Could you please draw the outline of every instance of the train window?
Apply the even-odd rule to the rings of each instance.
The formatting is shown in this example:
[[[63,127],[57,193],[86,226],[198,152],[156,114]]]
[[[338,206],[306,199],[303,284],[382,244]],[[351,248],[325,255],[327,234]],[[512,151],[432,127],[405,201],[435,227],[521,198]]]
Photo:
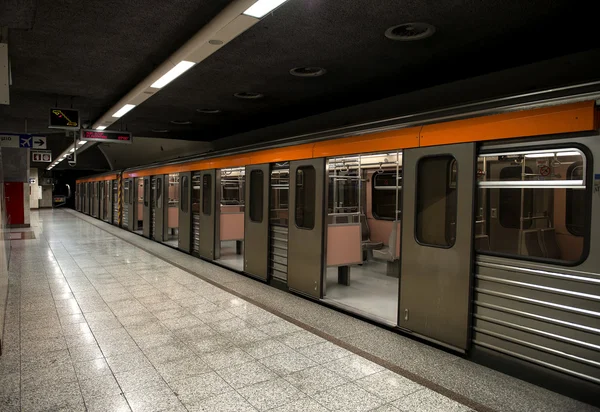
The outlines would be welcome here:
[[[202,211],[204,215],[211,215],[212,186],[212,182],[211,175],[205,174],[202,178]]]
[[[520,213],[521,201],[523,198],[523,205],[524,215],[531,215],[533,208],[533,204],[532,189],[524,189],[522,190],[510,188],[499,189],[499,198],[498,211],[499,223],[506,228],[519,228],[521,223],[520,220]],[[519,180],[523,171],[522,166],[507,166],[500,170],[499,178],[501,181],[512,180]],[[524,167],[524,174],[531,174],[533,170],[529,167]],[[531,221],[527,221],[523,223],[525,229],[531,228]]]
[[[150,196],[150,188],[149,179],[144,179],[143,182],[144,191],[143,198],[144,206],[148,208]]]
[[[573,264],[583,259],[587,242],[585,228],[589,228],[589,213],[585,209],[590,200],[590,188],[586,186],[586,158],[581,150],[574,148],[564,149],[554,149],[513,151],[506,153],[481,154],[478,159],[478,211],[475,222],[475,249],[481,253],[493,253],[527,258],[533,260],[547,260],[561,264]]]
[[[373,174],[372,183],[373,181],[371,203],[373,218],[381,220],[396,220],[396,210],[399,210],[401,202],[401,172],[397,174],[394,170],[394,172],[377,172]]]
[[[251,221],[254,222],[261,223],[263,219],[264,178],[263,170],[253,170],[250,174],[250,195],[249,216]]]
[[[189,177],[187,176],[183,176],[181,180],[181,193],[180,200],[181,198],[180,205],[180,210],[186,214],[189,210],[189,184],[190,186]]]
[[[566,189],[566,197],[565,218],[566,228],[570,234],[580,237],[584,236],[585,222],[585,196],[586,194],[584,190]],[[568,180],[584,180],[584,165],[582,161],[576,161],[568,167],[566,175]]]
[[[451,155],[425,157],[418,162],[417,169],[417,198],[416,237],[417,241],[423,244],[438,247],[452,247],[455,242],[456,232],[457,196],[456,191],[457,183],[457,163]]]
[[[163,192],[162,183],[163,179],[161,178],[157,178],[156,181],[156,191],[157,207],[162,209],[163,205]]]
[[[304,166],[298,168],[296,172],[296,177],[295,192],[296,196],[295,205],[295,223],[298,228],[312,230],[315,224],[316,188],[316,172],[313,166]]]

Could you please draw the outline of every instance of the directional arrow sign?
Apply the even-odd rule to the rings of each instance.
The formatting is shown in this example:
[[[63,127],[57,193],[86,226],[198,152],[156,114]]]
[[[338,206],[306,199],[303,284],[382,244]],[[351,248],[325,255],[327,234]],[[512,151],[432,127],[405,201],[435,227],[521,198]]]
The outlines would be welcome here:
[[[41,137],[35,136],[33,137],[32,148],[37,149],[45,149],[47,148],[47,144],[46,137]]]

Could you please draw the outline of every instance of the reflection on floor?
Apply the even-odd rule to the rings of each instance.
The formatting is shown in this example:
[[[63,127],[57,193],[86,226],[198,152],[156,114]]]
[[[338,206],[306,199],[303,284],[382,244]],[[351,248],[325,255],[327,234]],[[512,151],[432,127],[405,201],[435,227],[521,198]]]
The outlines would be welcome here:
[[[243,263],[243,254],[236,254],[236,241],[222,241],[221,244],[220,255],[220,259],[214,260],[218,263],[231,268],[235,270],[242,271],[244,266]]]
[[[171,239],[161,242],[172,247],[177,248],[178,246],[178,240],[176,237],[175,239]]]
[[[360,266],[352,266],[350,272],[350,286],[338,284],[338,267],[327,267],[325,300],[329,300],[357,310],[366,314],[374,316],[395,324],[397,323],[397,305],[399,290],[399,279],[386,275],[386,263],[370,261]]]
[[[140,229],[133,231],[138,234],[143,235],[143,230],[141,227]]]

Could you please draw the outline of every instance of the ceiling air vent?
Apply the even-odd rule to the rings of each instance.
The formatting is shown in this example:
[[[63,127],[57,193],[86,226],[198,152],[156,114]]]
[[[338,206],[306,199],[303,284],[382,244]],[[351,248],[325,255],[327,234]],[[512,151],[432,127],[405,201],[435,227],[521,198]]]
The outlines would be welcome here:
[[[234,96],[241,99],[259,99],[265,96],[262,95],[264,94],[253,92],[237,92],[239,93],[235,93]]]
[[[399,41],[412,41],[421,40],[432,36],[435,32],[435,27],[426,23],[408,23],[394,26],[386,30],[385,35],[388,39]]]
[[[200,108],[195,110],[199,113],[206,114],[218,114],[222,112],[220,109],[204,108]]]
[[[294,76],[301,77],[318,77],[323,75],[327,72],[324,68],[318,67],[298,67],[290,70],[290,74]]]

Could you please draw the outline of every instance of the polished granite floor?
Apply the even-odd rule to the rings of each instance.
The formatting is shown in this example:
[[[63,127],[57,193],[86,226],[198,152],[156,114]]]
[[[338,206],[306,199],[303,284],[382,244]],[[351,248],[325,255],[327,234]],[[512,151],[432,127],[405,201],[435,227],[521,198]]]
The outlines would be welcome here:
[[[13,241],[4,347],[0,362],[0,407],[1,411],[213,411],[403,411],[466,411],[468,407],[389,370],[269,311],[171,264],[66,211],[32,212],[32,225],[37,239]],[[262,293],[264,286],[220,268],[215,270],[203,262],[206,276],[227,279],[234,275],[244,281],[237,288]],[[353,326],[352,317],[333,334]],[[274,303],[281,292],[271,289]],[[179,253],[156,243],[166,253]]]

